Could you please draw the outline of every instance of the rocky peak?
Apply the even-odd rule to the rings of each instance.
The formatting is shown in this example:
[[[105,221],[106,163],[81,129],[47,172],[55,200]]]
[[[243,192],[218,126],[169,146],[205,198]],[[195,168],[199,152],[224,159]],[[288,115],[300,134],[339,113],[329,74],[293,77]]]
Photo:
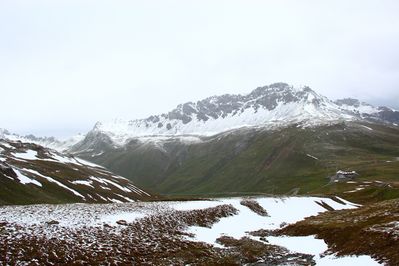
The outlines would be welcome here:
[[[94,130],[108,135],[114,144],[124,145],[128,139],[142,137],[186,136],[195,135],[208,136],[238,128],[255,126],[269,127],[282,126],[297,123],[312,125],[344,120],[363,119],[378,121],[384,120],[395,124],[398,120],[398,114],[388,110],[383,110],[350,98],[339,100],[334,102],[314,91],[309,87],[295,88],[285,83],[280,82],[257,88],[248,94],[243,95],[227,94],[209,97],[200,101],[181,104],[171,111],[160,115],[154,115],[147,118],[127,121],[116,120],[110,123],[96,123]],[[88,137],[89,142],[93,140]],[[103,137],[98,138],[104,141]]]
[[[350,98],[346,98],[342,99],[339,99],[334,102],[336,104],[340,106],[345,105],[357,107],[361,106],[360,105],[360,101],[356,99]]]
[[[311,103],[319,104],[323,99],[316,93],[308,87],[298,90],[285,83],[275,83],[268,86],[258,87],[250,93],[246,95],[239,95],[227,94],[219,96],[213,96],[197,102],[196,103],[190,102],[178,105],[175,109],[168,113],[157,116],[152,116],[144,120],[147,122],[158,123],[162,117],[171,120],[181,120],[185,124],[189,123],[195,118],[204,122],[210,119],[224,118],[229,115],[234,115],[244,111],[245,109],[252,108],[256,110],[260,108],[271,110],[275,109],[279,103],[286,103],[304,101],[311,99]],[[158,126],[163,127],[162,123]]]

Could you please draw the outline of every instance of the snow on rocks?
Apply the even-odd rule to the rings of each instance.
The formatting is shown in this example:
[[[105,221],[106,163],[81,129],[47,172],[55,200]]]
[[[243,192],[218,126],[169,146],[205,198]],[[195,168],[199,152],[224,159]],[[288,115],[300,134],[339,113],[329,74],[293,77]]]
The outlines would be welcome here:
[[[103,254],[115,261],[128,263],[128,259],[135,258],[135,263],[176,264],[190,264],[194,263],[213,264],[223,261],[236,261],[241,263],[260,262],[282,265],[312,265],[312,255],[319,266],[333,262],[369,263],[373,261],[367,256],[337,258],[331,255],[320,256],[327,248],[323,240],[315,239],[311,236],[305,237],[267,237],[268,243],[248,234],[249,231],[261,229],[278,229],[285,223],[291,223],[327,210],[315,202],[324,202],[335,209],[356,208],[352,203],[339,199],[312,197],[293,197],[291,198],[255,198],[250,200],[263,208],[269,216],[260,215],[248,204],[241,205],[241,201],[249,199],[235,198],[177,202],[140,202],[117,204],[82,204],[11,206],[0,207],[0,227],[3,231],[0,240],[8,239],[9,259],[31,261],[35,258],[21,258],[19,250],[24,250],[30,246],[32,253],[39,249],[41,263],[48,263],[54,259],[68,263],[74,263],[77,250],[86,263],[106,263],[99,254]],[[239,247],[242,241],[250,250],[252,245],[262,252],[254,259]],[[200,251],[207,256],[191,254],[193,250]],[[226,237],[217,244],[216,240],[222,236]],[[52,258],[49,254],[57,254],[58,258]],[[233,243],[231,247],[227,249],[227,243]],[[191,261],[180,258],[180,254]],[[51,249],[52,246],[57,246],[58,250]]]
[[[189,232],[193,234],[196,241],[202,241],[219,247],[223,247],[215,241],[221,236],[229,236],[238,239],[245,237],[253,237],[248,235],[248,232],[255,231],[260,229],[269,230],[277,229],[288,224],[294,223],[312,215],[316,215],[327,210],[316,202],[322,202],[336,210],[352,208],[358,207],[360,205],[353,204],[340,198],[337,201],[329,198],[303,197],[291,197],[287,198],[257,198],[258,203],[266,210],[269,216],[263,217],[250,210],[250,209],[240,204],[240,199],[222,199],[221,203],[226,204],[230,204],[239,210],[239,214],[235,216],[224,218],[218,223],[214,224],[211,228],[206,228],[195,226],[189,228]],[[320,254],[326,251],[328,247],[323,240],[316,239],[312,236],[300,237],[283,237],[279,236],[273,237],[271,236],[266,239],[271,244],[285,247],[292,251],[314,255],[317,265],[331,265],[335,262],[356,263],[359,257],[342,257],[338,258],[334,256],[321,257]],[[369,262],[367,265],[380,265],[368,256],[362,256],[358,261]]]
[[[342,204],[333,200],[328,198],[305,197],[271,198],[256,198],[257,202],[265,209],[269,216],[261,216],[254,212],[246,206],[240,204],[241,198],[235,198],[221,199],[220,204],[230,204],[234,207],[239,210],[239,214],[235,216],[223,219],[211,228],[194,227],[189,229],[189,232],[194,234],[196,240],[205,242],[211,244],[215,244],[217,238],[223,235],[231,236],[238,239],[247,235],[247,232],[254,231],[260,229],[279,229],[281,224],[294,223],[308,216],[314,215],[327,210],[315,202],[320,201],[324,202],[336,210],[357,207],[351,204]]]
[[[0,231],[0,253],[8,256],[0,258],[0,262],[7,264],[14,263],[48,265],[59,264],[72,265],[70,264],[104,265],[112,263],[127,265],[144,264],[167,265],[175,264],[182,265],[188,263],[187,258],[198,263],[205,260],[209,263],[222,259],[225,255],[212,247],[201,243],[190,242],[182,238],[185,226],[197,224],[209,226],[221,218],[236,213],[232,206],[220,206],[204,210],[178,211],[169,208],[167,203],[155,203],[136,203],[97,205],[78,204],[68,205],[53,205],[11,206],[0,208]],[[208,256],[197,256],[204,253]]]
[[[183,211],[187,210],[204,209],[218,206],[223,204],[223,203],[217,200],[200,200],[196,201],[187,201],[175,202],[171,204],[171,207],[177,210],[179,210]]]

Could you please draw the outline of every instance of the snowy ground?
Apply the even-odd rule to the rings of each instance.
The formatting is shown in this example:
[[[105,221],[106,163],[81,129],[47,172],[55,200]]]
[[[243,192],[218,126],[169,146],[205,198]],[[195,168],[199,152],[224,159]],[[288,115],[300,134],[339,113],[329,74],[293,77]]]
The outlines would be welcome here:
[[[325,254],[327,247],[323,240],[316,239],[312,236],[301,237],[267,236],[266,240],[248,233],[261,229],[270,230],[279,229],[287,224],[299,221],[306,217],[326,211],[326,205],[336,210],[354,208],[359,206],[341,199],[335,200],[327,198],[305,197],[273,198],[269,197],[253,198],[267,211],[268,216],[261,216],[240,203],[243,198],[231,198],[212,200],[176,202],[141,202],[118,204],[94,204],[39,205],[25,206],[8,206],[0,208],[0,221],[7,230],[7,240],[14,237],[19,238],[28,236],[41,237],[52,239],[69,239],[69,232],[89,235],[93,232],[98,232],[104,228],[110,228],[109,234],[124,234],[128,224],[132,224],[136,227],[149,223],[153,230],[158,231],[159,221],[178,218],[182,221],[183,234],[178,237],[185,241],[208,244],[216,248],[226,249],[217,239],[222,236],[227,236],[239,239],[246,237],[258,241],[283,247],[292,252],[314,255],[313,260],[319,265],[380,265],[368,256],[352,257],[336,257],[332,254]],[[220,206],[229,205],[239,211],[234,214],[221,216],[213,222],[192,222],[188,215],[191,212],[196,212],[197,217],[201,217],[201,212]],[[166,222],[167,226],[172,222]],[[2,261],[0,256],[0,265]],[[0,224],[0,232],[2,228]]]
[[[198,227],[190,227],[189,232],[195,234],[195,240],[204,242],[222,247],[222,246],[216,243],[216,239],[222,235],[231,236],[237,239],[246,236],[250,236],[246,233],[260,229],[278,229],[286,224],[297,222],[308,216],[316,215],[320,212],[327,210],[315,202],[324,202],[336,210],[355,208],[359,205],[340,199],[345,205],[328,198],[304,197],[291,197],[287,198],[260,198],[256,199],[263,208],[267,210],[269,217],[262,217],[253,212],[248,208],[240,204],[241,198],[224,199],[219,202],[225,204],[230,204],[239,210],[239,214],[231,217],[224,218],[210,228]],[[353,257],[340,257],[338,258],[333,255],[323,256],[328,247],[323,240],[316,239],[312,236],[300,237],[289,237],[281,236],[275,237],[271,236],[266,238],[269,243],[276,245],[285,247],[292,251],[315,255],[316,265],[380,265],[368,256]],[[206,202],[205,206],[210,204]]]

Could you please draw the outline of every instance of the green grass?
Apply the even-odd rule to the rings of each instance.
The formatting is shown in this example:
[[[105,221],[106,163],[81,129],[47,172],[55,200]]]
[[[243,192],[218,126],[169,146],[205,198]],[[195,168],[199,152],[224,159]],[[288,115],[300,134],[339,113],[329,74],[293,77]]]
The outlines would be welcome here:
[[[169,195],[198,195],[244,193],[286,194],[295,189],[299,189],[299,194],[339,194],[351,189],[354,185],[329,185],[327,177],[333,175],[338,170],[356,170],[360,175],[359,180],[378,180],[392,182],[399,182],[399,162],[395,160],[399,155],[399,129],[382,125],[366,124],[374,130],[369,130],[356,123],[343,123],[335,125],[304,129],[295,127],[272,131],[263,131],[249,130],[239,133],[232,133],[211,138],[202,143],[186,145],[176,141],[164,145],[165,152],[151,145],[145,145],[135,142],[129,148],[112,150],[93,160],[108,167],[115,172],[131,179],[138,185],[153,191]],[[397,197],[396,187],[390,190],[378,190],[375,198],[388,198]],[[317,157],[320,160],[311,159],[307,154]]]

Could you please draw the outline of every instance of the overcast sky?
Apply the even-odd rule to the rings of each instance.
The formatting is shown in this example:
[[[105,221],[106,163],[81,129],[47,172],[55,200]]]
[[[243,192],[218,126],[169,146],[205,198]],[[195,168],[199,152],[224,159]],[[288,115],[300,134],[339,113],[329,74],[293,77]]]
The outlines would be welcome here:
[[[336,1],[282,1],[218,1],[160,0],[130,1],[68,0],[62,1],[0,0],[0,86],[1,104],[0,127],[22,134],[66,136],[90,130],[96,121],[116,118],[133,119],[169,111],[180,103],[199,100],[209,96],[228,93],[247,93],[259,86],[281,81],[297,86],[308,85],[318,92],[331,98],[355,97],[376,104],[384,104],[399,109],[399,1]]]

